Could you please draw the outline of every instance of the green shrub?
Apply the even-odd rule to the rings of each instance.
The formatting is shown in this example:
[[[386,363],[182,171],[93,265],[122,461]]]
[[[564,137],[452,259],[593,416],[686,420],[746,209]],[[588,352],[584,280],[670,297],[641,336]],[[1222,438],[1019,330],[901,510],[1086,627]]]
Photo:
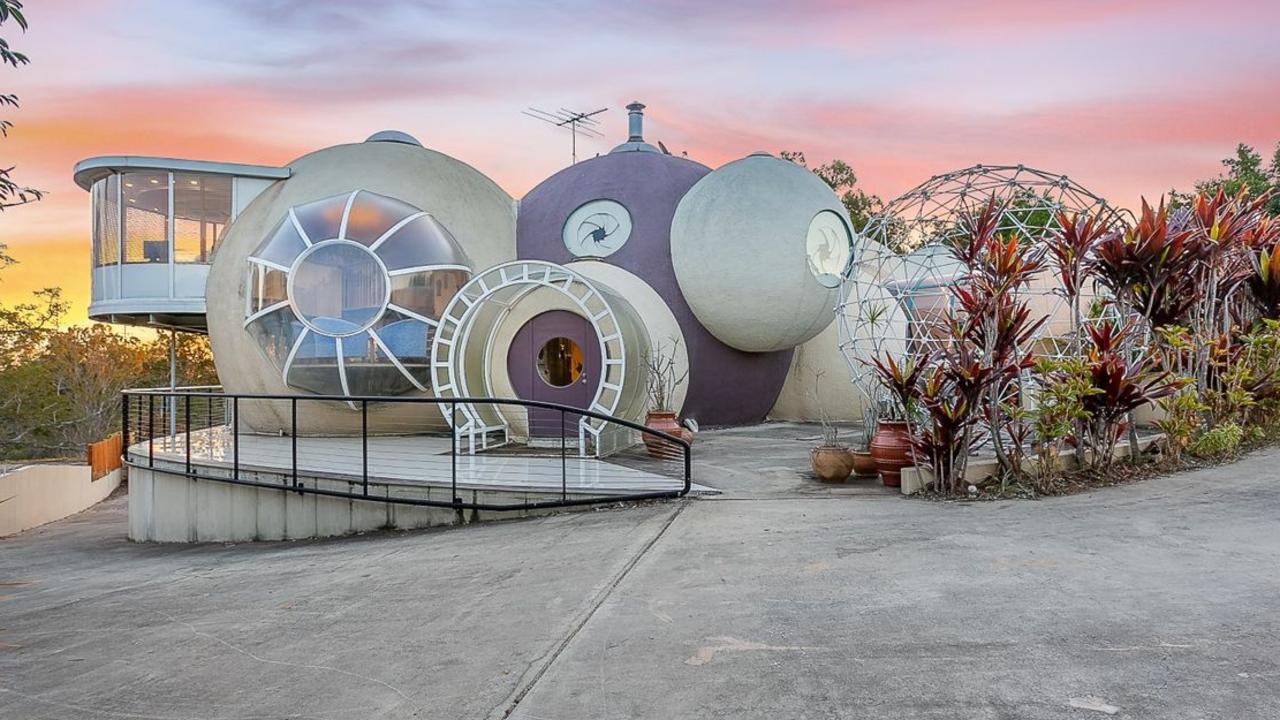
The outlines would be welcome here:
[[[1193,441],[1188,449],[1191,454],[1203,458],[1219,458],[1233,453],[1239,446],[1245,433],[1240,426],[1233,422],[1227,422],[1206,431]]]
[[[1190,385],[1193,381],[1188,378],[1182,380],[1189,386],[1176,394],[1162,399],[1157,403],[1165,413],[1165,417],[1155,422],[1156,426],[1166,434],[1167,446],[1170,457],[1175,461],[1180,459],[1184,450],[1190,446],[1197,430],[1202,426],[1201,413],[1208,409],[1201,401],[1196,388]]]

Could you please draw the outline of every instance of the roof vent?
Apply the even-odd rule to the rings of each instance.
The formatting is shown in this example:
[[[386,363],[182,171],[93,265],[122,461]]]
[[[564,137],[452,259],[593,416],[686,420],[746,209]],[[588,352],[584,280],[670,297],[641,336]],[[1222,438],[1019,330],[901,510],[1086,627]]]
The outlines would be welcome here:
[[[415,138],[407,133],[396,130],[382,130],[371,135],[364,141],[369,143],[378,142],[387,142],[404,144],[422,147],[422,144]]]
[[[644,142],[643,137],[643,111],[646,106],[638,101],[634,101],[625,107],[628,111],[629,125],[629,135],[628,142],[634,142],[639,143]]]
[[[653,152],[660,152],[658,148],[645,142],[643,138],[643,111],[646,106],[638,101],[634,101],[627,106],[629,135],[627,142],[614,148],[611,153],[630,151]]]

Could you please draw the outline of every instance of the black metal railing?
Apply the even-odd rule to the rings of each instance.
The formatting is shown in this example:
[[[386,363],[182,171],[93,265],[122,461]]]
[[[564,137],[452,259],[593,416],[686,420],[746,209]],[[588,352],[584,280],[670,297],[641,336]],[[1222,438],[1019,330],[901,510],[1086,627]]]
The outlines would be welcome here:
[[[307,494],[444,508],[502,512],[682,497],[691,490],[691,444],[686,440],[631,421],[568,406],[531,400],[484,398],[367,397],[222,393],[216,388],[128,389],[122,395],[122,430],[125,466],[162,470],[194,479]],[[497,406],[523,421],[523,440],[514,443],[509,434],[479,449],[457,429],[462,407]],[[595,428],[594,443],[607,432],[609,454],[599,457],[586,447],[591,435],[581,430],[585,421]],[[319,421],[307,410],[323,406],[335,409]],[[275,434],[253,431],[253,426],[275,428]],[[520,495],[520,501],[500,502],[513,493]],[[371,431],[371,414],[376,409],[379,420]]]

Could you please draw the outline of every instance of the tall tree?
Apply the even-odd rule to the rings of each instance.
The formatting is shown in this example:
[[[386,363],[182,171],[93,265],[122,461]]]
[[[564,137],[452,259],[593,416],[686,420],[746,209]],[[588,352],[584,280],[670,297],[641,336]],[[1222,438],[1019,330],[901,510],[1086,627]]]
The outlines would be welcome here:
[[[1227,197],[1234,197],[1243,190],[1250,196],[1257,197],[1270,191],[1271,197],[1265,209],[1268,215],[1280,216],[1280,143],[1277,143],[1269,164],[1265,164],[1261,153],[1248,144],[1239,143],[1233,156],[1222,160],[1224,172],[1215,177],[1197,181],[1194,186],[1196,191],[1211,196],[1222,190]],[[1185,193],[1174,190],[1170,192],[1169,209],[1177,209],[1190,206],[1193,193]]]
[[[879,211],[883,204],[879,197],[865,192],[857,187],[857,176],[852,167],[839,158],[810,170],[827,184],[840,197],[855,232],[861,232],[872,215]],[[804,167],[808,168],[804,153],[800,151],[780,151],[780,157]]]
[[[43,288],[34,292],[29,301],[10,305],[0,304],[0,371],[20,364],[31,357],[42,344],[44,336],[55,329],[67,310],[67,304],[62,297],[60,288]],[[0,242],[0,270],[4,270],[17,262],[7,251],[6,246]]]
[[[0,162],[0,212],[7,208],[39,200],[43,195],[42,191],[20,185],[12,176],[14,166],[5,167]],[[15,23],[24,33],[28,26],[21,0],[0,0],[0,29],[10,22]],[[15,68],[29,64],[29,59],[25,54],[12,49],[4,38],[0,36],[0,66],[8,65]],[[19,104],[18,97],[14,94],[0,93],[0,108],[17,108]],[[0,136],[7,137],[9,131],[13,126],[11,121],[0,117]]]

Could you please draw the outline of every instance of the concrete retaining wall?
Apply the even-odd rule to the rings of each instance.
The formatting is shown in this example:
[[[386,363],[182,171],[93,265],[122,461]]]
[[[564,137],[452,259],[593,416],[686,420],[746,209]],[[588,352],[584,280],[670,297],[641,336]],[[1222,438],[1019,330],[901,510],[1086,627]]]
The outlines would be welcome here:
[[[120,485],[121,470],[117,469],[96,480],[91,480],[91,468],[87,465],[43,464],[22,467],[0,476],[0,536],[12,535],[27,529],[51,522],[81,511],[104,499]]]
[[[192,480],[177,472],[135,467],[130,469],[129,515],[129,538],[135,541],[168,542],[237,542],[332,537],[385,529],[412,529],[523,517],[570,510],[574,508],[528,512],[478,512],[400,504],[376,499],[403,493],[416,498],[448,500],[449,488],[410,488],[370,483],[371,500],[353,499],[246,486],[212,480]],[[508,491],[465,491],[460,492],[468,502],[517,504],[527,493]],[[346,481],[306,478],[303,484],[347,492],[354,486]],[[283,482],[275,473],[246,473],[248,479],[266,482]],[[547,499],[528,494],[530,500]]]

